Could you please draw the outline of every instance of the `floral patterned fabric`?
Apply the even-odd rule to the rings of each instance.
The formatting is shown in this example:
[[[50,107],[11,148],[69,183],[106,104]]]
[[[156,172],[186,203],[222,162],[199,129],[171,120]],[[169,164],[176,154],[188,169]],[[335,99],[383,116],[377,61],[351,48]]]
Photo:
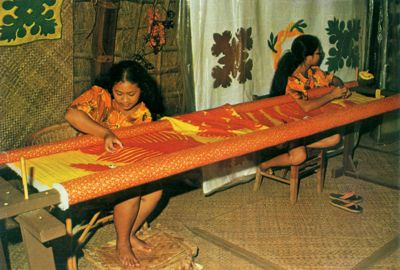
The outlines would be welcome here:
[[[98,86],[93,86],[93,87],[74,100],[70,106],[70,108],[78,109],[86,113],[95,121],[111,129],[116,129],[122,127],[127,127],[152,121],[151,114],[150,112],[143,102],[136,105],[135,110],[129,115],[125,115],[117,110],[116,109],[115,101],[112,99],[110,94],[104,89]]]
[[[124,142],[124,152],[107,153],[103,155],[103,139],[88,135],[76,137],[69,140],[28,147],[0,153],[0,164],[6,164],[16,172],[21,173],[19,158],[25,156],[27,168],[35,168],[35,178],[31,181],[40,192],[55,187],[61,194],[60,208],[66,210],[69,206],[137,186],[160,180],[166,177],[196,168],[257,151],[328,130],[400,108],[400,94],[382,99],[376,99],[353,101],[354,93],[348,100],[342,101],[343,105],[328,106],[324,112],[306,119],[296,120],[297,115],[288,115],[284,109],[275,110],[274,115],[269,115],[270,107],[280,107],[289,103],[297,103],[288,95],[234,105],[230,108],[225,106],[220,114],[221,126],[236,122],[239,114],[243,119],[253,120],[254,132],[227,137],[223,140],[218,140],[207,143],[201,143],[181,132],[175,131],[169,121],[162,120],[146,124],[115,130],[115,134]],[[203,111],[180,116],[180,120],[202,122],[198,130],[209,125]],[[284,124],[265,129],[255,128],[266,122],[271,121],[276,116]],[[332,91],[329,86],[308,91],[310,97]],[[234,122],[224,118],[229,112],[234,110]],[[208,119],[215,123],[214,113],[208,113]],[[349,88],[356,86],[356,82],[344,84]],[[247,121],[241,121],[246,129],[250,126]],[[46,174],[43,181],[39,177],[41,171]],[[279,112],[285,113],[285,118],[278,117]],[[222,108],[207,110],[213,112]]]
[[[286,94],[290,95],[296,99],[308,99],[307,91],[314,88],[322,87],[326,87],[330,85],[332,81],[333,77],[333,72],[327,73],[323,71],[317,66],[312,66],[307,72],[307,78],[298,72],[294,73],[293,75],[288,78],[288,82],[286,88]]]

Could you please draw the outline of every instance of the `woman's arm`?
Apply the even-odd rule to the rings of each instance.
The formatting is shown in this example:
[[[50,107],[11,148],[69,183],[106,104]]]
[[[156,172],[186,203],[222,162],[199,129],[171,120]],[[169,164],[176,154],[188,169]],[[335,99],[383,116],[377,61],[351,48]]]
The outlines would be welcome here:
[[[101,125],[89,117],[86,113],[82,111],[77,109],[69,108],[65,115],[65,119],[74,127],[80,131],[84,133],[90,134],[104,139],[105,149],[110,152],[117,150],[115,144],[119,146],[119,147],[123,147],[122,143],[114,133],[109,129]]]
[[[306,112],[319,108],[324,105],[337,98],[344,97],[346,96],[348,90],[344,87],[335,87],[332,91],[318,98],[310,99],[306,100],[300,99],[295,99],[302,109]]]

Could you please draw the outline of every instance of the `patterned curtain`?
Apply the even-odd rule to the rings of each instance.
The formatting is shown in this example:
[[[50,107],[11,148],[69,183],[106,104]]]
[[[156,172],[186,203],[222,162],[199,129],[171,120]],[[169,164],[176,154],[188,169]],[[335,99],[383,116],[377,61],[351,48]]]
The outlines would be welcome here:
[[[321,41],[325,55],[322,68],[329,71],[333,71],[345,81],[354,80],[356,75],[355,71],[358,66],[363,67],[363,63],[366,39],[365,30],[367,10],[367,2],[363,0],[346,1],[340,0],[267,0],[224,0],[218,1],[196,0],[188,0],[190,6],[192,53],[193,80],[196,111],[215,107],[228,103],[233,104],[250,101],[253,95],[264,95],[269,93],[269,89],[277,62],[282,54],[289,48],[294,38],[304,33],[318,36]],[[254,166],[247,158],[240,159],[209,167],[203,170],[205,179],[213,179],[204,185],[211,185],[203,190],[208,193],[219,186],[228,184],[234,178],[254,172]],[[232,174],[233,168],[238,171]],[[248,159],[254,160],[254,156]]]
[[[193,66],[196,110],[200,110],[218,106],[227,103],[237,103],[251,100],[252,94],[267,94],[277,61],[284,51],[290,48],[291,42],[295,37],[303,33],[312,34],[319,37],[324,48],[325,58],[322,67],[326,70],[335,71],[338,76],[345,80],[351,80],[355,78],[355,66],[361,66],[365,47],[365,29],[367,9],[367,1],[359,0],[352,1],[334,0],[316,0],[312,1],[304,0],[293,1],[283,0],[224,0],[220,1],[190,0]]]

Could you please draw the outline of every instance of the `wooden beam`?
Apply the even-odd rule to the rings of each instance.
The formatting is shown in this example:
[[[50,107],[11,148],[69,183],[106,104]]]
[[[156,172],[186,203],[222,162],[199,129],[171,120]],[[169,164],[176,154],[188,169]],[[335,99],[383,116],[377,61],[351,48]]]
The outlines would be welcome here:
[[[96,19],[93,33],[92,48],[94,59],[92,69],[92,80],[100,74],[106,72],[112,65],[114,61],[114,56],[115,44],[117,21],[119,6],[119,0],[98,0],[96,4]]]
[[[230,252],[236,256],[247,261],[252,264],[257,266],[263,269],[278,270],[284,269],[274,263],[263,258],[254,253],[248,251],[241,247],[223,239],[209,232],[195,227],[190,227],[192,228],[188,228],[192,233],[201,238],[221,248],[225,251]]]
[[[61,203],[60,202],[60,196],[58,192],[54,189],[47,191],[36,193],[30,195],[28,200],[25,200],[23,194],[19,191],[15,189],[12,185],[2,178],[0,176],[0,220],[6,218],[15,216],[19,214]]]
[[[38,209],[20,215],[15,218],[21,227],[25,227],[26,230],[33,236],[42,243],[52,240],[65,235],[66,233],[65,225],[60,221],[44,209]]]

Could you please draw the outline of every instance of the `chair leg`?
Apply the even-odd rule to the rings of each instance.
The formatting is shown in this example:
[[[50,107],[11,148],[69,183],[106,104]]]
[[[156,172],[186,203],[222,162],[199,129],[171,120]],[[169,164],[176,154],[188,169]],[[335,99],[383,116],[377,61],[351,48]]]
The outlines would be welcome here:
[[[74,251],[74,241],[72,220],[71,217],[67,217],[66,222],[66,228],[67,238],[68,244],[67,242],[68,248],[67,268],[69,270],[76,270],[77,268],[76,255]]]
[[[325,156],[325,151],[321,151],[319,155],[319,168],[317,174],[317,190],[320,194],[322,191],[324,186],[325,176],[326,163]]]
[[[256,173],[255,182],[253,187],[253,191],[258,191],[260,187],[262,180],[262,174],[261,176],[260,168],[257,168]]]
[[[84,230],[80,236],[77,241],[77,245],[75,249],[78,250],[82,244],[83,243],[84,243],[87,238],[88,235],[90,230],[91,230],[93,226],[98,219],[98,218],[101,213],[101,211],[99,211],[94,214],[89,223]]]
[[[294,204],[297,202],[298,189],[299,179],[298,180],[299,174],[299,166],[291,166],[290,169],[290,201],[293,205]]]

